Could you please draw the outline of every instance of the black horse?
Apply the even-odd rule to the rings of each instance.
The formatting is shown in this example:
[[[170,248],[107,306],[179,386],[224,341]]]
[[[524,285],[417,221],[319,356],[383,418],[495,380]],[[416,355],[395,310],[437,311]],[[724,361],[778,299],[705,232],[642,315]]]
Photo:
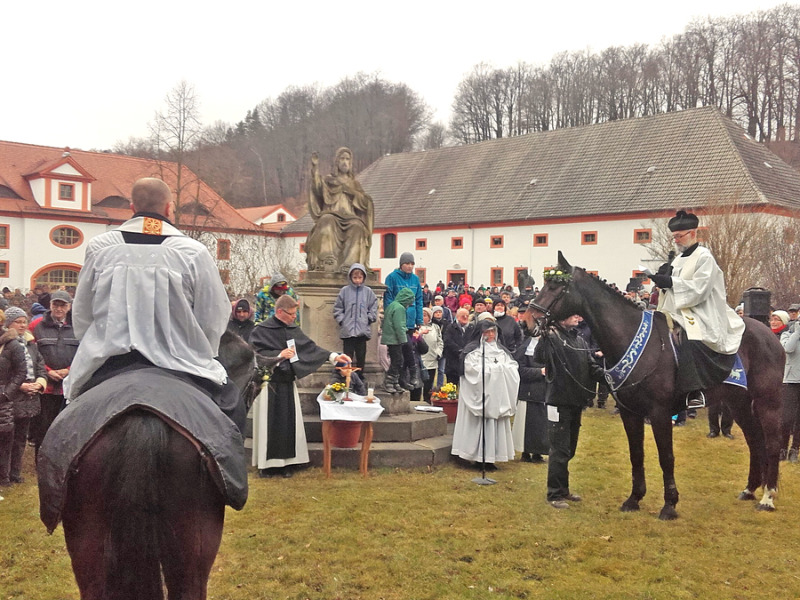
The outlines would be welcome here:
[[[67,547],[82,600],[162,600],[165,585],[170,600],[206,600],[209,575],[220,544],[224,524],[227,482],[215,458],[214,452],[180,424],[149,408],[136,405],[116,416],[94,434],[70,467],[60,512],[57,497],[54,510],[42,510],[43,520],[51,531],[61,517]],[[245,387],[255,368],[254,352],[248,344],[233,334],[226,333],[220,343],[220,359],[237,385]],[[180,394],[199,393],[185,383],[165,378],[156,393],[176,403]],[[229,429],[212,433],[216,445],[242,443],[238,431],[230,422]],[[130,380],[120,376],[105,383],[116,395],[130,395]],[[71,427],[70,415],[85,400],[78,400],[76,406],[63,411],[53,428]],[[47,456],[45,451],[39,465],[40,495],[45,488]],[[142,370],[140,375],[161,382],[158,373]],[[246,464],[242,455],[240,468],[246,481]],[[43,499],[42,506],[54,504]]]
[[[708,403],[725,401],[742,430],[750,451],[750,466],[747,487],[738,497],[742,500],[754,500],[756,488],[764,487],[764,492],[757,509],[774,511],[774,499],[777,492],[782,403],[781,393],[785,352],[768,327],[753,319],[745,318],[745,330],[739,352],[747,375],[748,389],[722,384],[706,391]],[[633,370],[617,392],[620,412],[628,440],[632,472],[632,491],[621,507],[621,511],[636,511],[646,492],[643,439],[645,417],[649,418],[657,446],[664,483],[664,504],[659,518],[667,520],[677,518],[676,506],[679,496],[675,482],[671,418],[685,402],[674,393],[676,367],[668,324],[663,314],[655,312],[650,338]],[[572,268],[559,251],[558,269],[571,275],[560,281],[548,280],[525,316],[527,327],[533,328],[535,320],[551,322],[577,313],[587,321],[608,365],[615,365],[623,356],[637,333],[642,316],[641,310],[606,284],[579,267]]]

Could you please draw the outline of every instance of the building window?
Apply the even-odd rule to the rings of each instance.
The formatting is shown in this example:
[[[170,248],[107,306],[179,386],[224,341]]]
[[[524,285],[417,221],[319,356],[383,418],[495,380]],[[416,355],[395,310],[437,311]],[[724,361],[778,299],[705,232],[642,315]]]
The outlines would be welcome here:
[[[634,229],[634,243],[640,244],[644,244],[651,243],[652,239],[652,229]]]
[[[504,236],[491,236],[490,239],[490,247],[493,248],[503,248]]]
[[[452,237],[451,240],[451,249],[463,249],[463,237]]]
[[[300,243],[299,251],[300,253],[304,253],[307,251],[305,250],[306,244],[304,243]]]
[[[698,227],[697,232],[697,241],[702,243],[706,243],[709,237],[708,232],[708,227]]]
[[[633,271],[632,272],[632,277],[635,278],[639,279],[643,285],[648,285],[651,283],[649,279],[644,272],[636,270],[635,270]]]
[[[397,245],[396,234],[392,233],[387,233],[382,235],[382,249],[381,258],[397,258],[397,254],[396,245]]]
[[[35,275],[32,287],[45,284],[49,285],[51,289],[59,289],[63,286],[74,291],[77,284],[80,266],[71,266],[57,265],[43,271]]]
[[[586,270],[587,274],[592,275],[596,277],[599,277],[598,271],[594,271]]]
[[[503,267],[495,267],[491,269],[490,276],[490,281],[491,281],[490,285],[497,286],[503,283]]]
[[[68,201],[74,200],[74,184],[63,183],[59,183],[59,200],[63,200]]]
[[[83,240],[83,235],[81,231],[73,227],[62,225],[52,229],[50,233],[50,238],[53,244],[62,248],[74,248],[80,245]]]
[[[379,282],[381,282],[381,270],[379,269],[371,269],[371,270],[374,274],[375,280]]]
[[[231,244],[230,240],[224,239],[218,239],[217,242],[217,260],[230,260],[231,250]]]
[[[417,239],[416,242],[416,250],[426,250],[427,248],[427,239],[422,238],[424,239]]]
[[[5,224],[0,226],[0,248],[7,249],[9,248],[9,225]]]
[[[548,246],[548,242],[549,234],[543,233],[534,234],[533,239],[533,247],[541,247]]]
[[[512,284],[512,286],[516,286],[520,288],[520,291],[523,287],[519,285],[519,275],[521,271],[529,272],[529,269],[526,267],[515,267],[514,270],[514,278]]]
[[[456,286],[461,285],[467,286],[467,271],[463,270],[447,270],[447,279],[448,283],[451,282]]]
[[[277,217],[277,221],[280,222],[285,222],[286,220],[286,215],[283,213],[278,213]]]
[[[8,278],[9,276],[9,262],[7,261],[0,261],[0,278]]]
[[[597,231],[585,231],[581,233],[581,245],[597,245]]]
[[[426,283],[426,268],[417,268],[416,270],[415,268],[415,273],[418,277],[420,281],[420,284],[423,285]]]
[[[220,269],[219,272],[220,277],[223,284],[228,285],[230,282],[230,271],[226,269]]]

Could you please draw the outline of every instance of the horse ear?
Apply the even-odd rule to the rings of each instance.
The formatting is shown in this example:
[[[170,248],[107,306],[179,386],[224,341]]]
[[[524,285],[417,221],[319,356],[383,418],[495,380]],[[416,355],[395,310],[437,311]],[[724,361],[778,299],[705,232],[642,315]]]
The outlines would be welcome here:
[[[560,250],[558,252],[558,264],[562,271],[572,273],[572,267],[567,261]]]

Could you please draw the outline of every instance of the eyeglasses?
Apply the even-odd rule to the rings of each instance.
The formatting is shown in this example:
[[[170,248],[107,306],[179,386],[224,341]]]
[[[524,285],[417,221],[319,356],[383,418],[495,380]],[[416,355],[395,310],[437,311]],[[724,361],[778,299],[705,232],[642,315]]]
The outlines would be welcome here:
[[[686,231],[682,233],[673,233],[672,236],[673,240],[678,240],[691,233],[691,231]]]

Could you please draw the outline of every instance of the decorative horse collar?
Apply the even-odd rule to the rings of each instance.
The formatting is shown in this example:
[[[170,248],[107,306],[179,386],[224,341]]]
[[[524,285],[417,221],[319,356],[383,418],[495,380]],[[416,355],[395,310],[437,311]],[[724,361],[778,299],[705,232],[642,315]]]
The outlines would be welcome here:
[[[615,392],[623,385],[636,366],[650,337],[652,331],[653,311],[643,311],[641,321],[639,327],[628,348],[618,362],[610,369],[604,370],[604,376],[611,390]]]

